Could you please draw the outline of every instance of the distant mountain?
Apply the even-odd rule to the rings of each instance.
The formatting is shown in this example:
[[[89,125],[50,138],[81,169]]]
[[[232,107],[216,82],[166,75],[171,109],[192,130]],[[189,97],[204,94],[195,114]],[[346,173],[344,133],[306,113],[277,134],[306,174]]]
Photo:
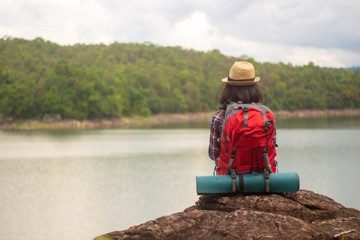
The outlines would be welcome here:
[[[360,70],[360,66],[352,66],[354,67],[345,68],[348,70],[355,71]]]

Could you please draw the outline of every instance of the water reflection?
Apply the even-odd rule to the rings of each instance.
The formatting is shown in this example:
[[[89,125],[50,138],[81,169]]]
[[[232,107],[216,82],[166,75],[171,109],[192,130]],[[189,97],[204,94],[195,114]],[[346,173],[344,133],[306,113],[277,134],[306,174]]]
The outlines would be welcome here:
[[[281,118],[276,119],[277,124],[277,128],[292,129],[360,129],[360,116],[355,116],[353,117],[333,117],[311,118],[299,118],[279,119]]]

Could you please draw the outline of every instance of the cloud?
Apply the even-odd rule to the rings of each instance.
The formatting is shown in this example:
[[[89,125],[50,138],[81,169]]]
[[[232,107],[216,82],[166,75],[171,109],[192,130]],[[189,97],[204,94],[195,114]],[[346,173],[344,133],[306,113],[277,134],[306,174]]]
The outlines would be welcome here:
[[[221,20],[214,23],[220,28],[223,33],[238,37],[245,36],[250,40],[265,42],[305,46],[313,46],[323,48],[344,48],[352,51],[355,46],[359,52],[360,32],[355,30],[360,19],[360,1],[339,1],[327,0],[311,1],[307,0],[301,1],[283,1],[279,0],[275,1],[262,1],[256,0],[244,6],[240,4],[236,7],[241,11],[230,13],[230,17]]]
[[[306,64],[311,61],[320,66],[342,67],[360,65],[360,31],[357,31],[357,25],[360,21],[360,1],[310,0],[273,0],[269,1],[261,0],[248,1],[242,0],[225,0],[221,1],[209,0],[185,0],[177,1],[155,0],[143,1],[137,0],[0,0],[0,37],[6,35],[31,39],[39,37],[62,44],[86,43],[137,42],[145,42],[149,41],[159,45],[172,46],[176,45],[203,51],[218,49],[225,54],[237,57],[245,54],[259,61],[281,62],[296,64]]]
[[[214,38],[218,38],[218,34],[217,29],[210,25],[210,24],[205,13],[199,11],[195,11],[178,22],[177,22],[172,25],[169,25],[167,31],[160,33],[159,38],[155,37],[154,40],[159,42],[163,44],[178,45],[182,46],[186,48],[193,48],[199,50],[209,50],[214,47],[212,42]]]
[[[71,44],[79,42],[89,43],[90,42],[112,41],[115,39],[105,30],[110,22],[107,12],[95,1],[89,1],[84,4],[80,2],[64,1],[42,1],[38,1],[5,1],[6,8],[0,9],[1,20],[6,19],[7,23],[0,28],[0,33],[4,35],[13,35],[17,37],[33,38],[40,37],[62,44]],[[12,9],[9,13],[3,9]]]
[[[203,12],[195,11],[172,26],[170,31],[166,31],[166,35],[162,35],[162,40],[164,44],[180,45],[186,48],[192,48],[205,51],[215,49],[220,49],[224,53],[231,56],[238,57],[245,55],[253,57],[258,61],[266,62],[264,61],[291,63],[295,65],[301,65],[306,64],[311,61],[321,66],[325,66],[342,67],[351,66],[356,62],[360,63],[360,54],[349,51],[345,49],[335,48],[325,48],[296,45],[287,45],[274,42],[264,42],[251,40],[244,37],[236,37],[232,35],[224,35],[214,26],[210,23],[207,15]],[[161,42],[161,38],[154,41]]]

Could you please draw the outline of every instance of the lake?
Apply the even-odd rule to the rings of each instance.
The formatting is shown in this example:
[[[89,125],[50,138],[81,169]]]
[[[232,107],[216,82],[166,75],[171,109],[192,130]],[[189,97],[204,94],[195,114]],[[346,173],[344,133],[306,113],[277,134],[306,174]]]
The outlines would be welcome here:
[[[198,198],[195,187],[195,175],[211,175],[214,165],[207,155],[209,134],[208,123],[192,124],[172,125],[143,129],[88,130],[84,131],[0,131],[0,235],[2,239],[18,240],[22,239],[33,240],[57,239],[68,240],[88,240],[105,233],[118,230],[122,230],[158,217],[181,211],[194,204]],[[355,118],[315,119],[286,119],[278,120],[278,140],[277,159],[280,173],[296,171],[300,176],[301,189],[308,189],[328,196],[345,206],[360,209],[360,194],[358,185],[360,181],[360,117]]]

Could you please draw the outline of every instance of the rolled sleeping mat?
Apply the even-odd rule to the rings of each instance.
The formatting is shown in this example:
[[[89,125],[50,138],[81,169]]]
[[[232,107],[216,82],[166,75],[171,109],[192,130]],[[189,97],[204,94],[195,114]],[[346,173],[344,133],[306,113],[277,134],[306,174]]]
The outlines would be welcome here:
[[[231,193],[233,192],[232,183],[232,179],[230,175],[217,175],[213,176],[196,176],[196,189],[198,195],[214,194]],[[300,182],[299,175],[295,172],[290,172],[286,173],[271,173],[269,176],[270,192],[277,193],[281,193],[286,192],[295,193],[299,190]],[[252,193],[265,192],[265,181],[264,174],[246,174],[242,175],[236,175],[236,181],[237,187],[240,191],[238,192]]]

